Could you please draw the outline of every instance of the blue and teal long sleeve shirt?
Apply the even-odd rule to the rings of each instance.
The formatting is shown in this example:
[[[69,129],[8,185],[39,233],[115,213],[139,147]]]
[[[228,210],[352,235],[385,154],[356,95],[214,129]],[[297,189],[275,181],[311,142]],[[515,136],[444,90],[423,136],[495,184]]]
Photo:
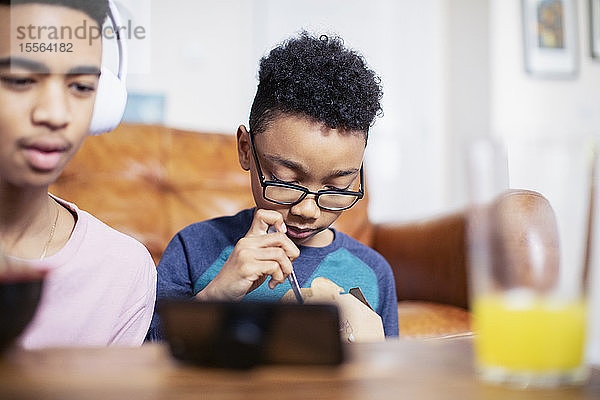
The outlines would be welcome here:
[[[378,253],[338,230],[334,230],[334,241],[326,247],[298,246],[301,255],[293,263],[294,270],[301,287],[310,287],[312,280],[317,277],[328,278],[347,292],[354,287],[359,287],[370,305],[382,318],[385,336],[398,336],[398,319],[395,283],[391,268],[386,260]],[[254,209],[246,209],[233,216],[217,218],[193,224],[178,232],[168,245],[158,266],[157,298],[190,298],[203,289],[217,274],[232,252],[238,240],[245,236],[251,225],[253,219]],[[245,300],[277,301],[291,288],[287,281],[273,289],[268,288],[267,279],[262,285],[245,296]],[[161,339],[158,319],[155,314],[147,339],[154,340]]]

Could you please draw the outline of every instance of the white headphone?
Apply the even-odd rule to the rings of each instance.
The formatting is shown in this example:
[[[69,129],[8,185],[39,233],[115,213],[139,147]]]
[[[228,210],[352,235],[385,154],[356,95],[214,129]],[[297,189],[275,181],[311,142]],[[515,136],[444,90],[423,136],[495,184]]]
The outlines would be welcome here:
[[[108,15],[112,23],[117,41],[119,56],[119,66],[117,76],[102,63],[101,70],[96,96],[92,118],[89,130],[89,135],[97,135],[111,131],[119,125],[124,112],[127,100],[126,82],[127,66],[127,50],[125,40],[120,37],[118,28],[122,26],[119,13],[117,8],[113,1],[109,0],[109,11]]]

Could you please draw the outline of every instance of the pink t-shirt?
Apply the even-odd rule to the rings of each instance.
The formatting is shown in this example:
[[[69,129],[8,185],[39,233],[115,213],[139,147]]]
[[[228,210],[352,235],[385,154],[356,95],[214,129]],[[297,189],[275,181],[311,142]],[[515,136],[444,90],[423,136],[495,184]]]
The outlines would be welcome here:
[[[47,347],[80,346],[103,346],[110,345],[137,346],[142,344],[152,318],[156,294],[156,268],[148,250],[136,240],[111,228],[88,213],[61,199],[55,199],[78,215],[75,227],[66,245],[57,253],[38,261],[26,261],[32,266],[49,270],[44,284],[42,298],[34,318],[19,339],[20,345],[29,349]]]

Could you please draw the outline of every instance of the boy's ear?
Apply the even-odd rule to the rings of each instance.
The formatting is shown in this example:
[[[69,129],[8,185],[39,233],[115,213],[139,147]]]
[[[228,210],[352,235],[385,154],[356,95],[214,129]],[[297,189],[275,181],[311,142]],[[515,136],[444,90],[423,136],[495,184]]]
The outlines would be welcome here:
[[[244,125],[239,125],[237,132],[237,145],[238,157],[240,165],[244,170],[248,171],[250,168],[252,157],[251,148],[249,140],[249,133]]]

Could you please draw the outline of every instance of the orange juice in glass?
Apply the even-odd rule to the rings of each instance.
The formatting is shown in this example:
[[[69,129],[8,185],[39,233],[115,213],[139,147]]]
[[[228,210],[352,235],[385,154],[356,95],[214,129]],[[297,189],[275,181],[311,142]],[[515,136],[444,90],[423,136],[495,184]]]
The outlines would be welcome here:
[[[585,302],[581,299],[568,302],[557,302],[550,299],[538,298],[518,298],[519,294],[506,294],[502,296],[492,296],[476,298],[473,303],[473,324],[477,335],[475,339],[478,367],[487,380],[494,380],[495,376],[501,377],[507,374],[516,374],[520,376],[527,376],[531,379],[537,377],[537,385],[551,385],[561,382],[568,383],[585,379],[586,371],[583,365],[585,337],[586,309]]]
[[[548,138],[538,141],[501,142],[491,140],[479,143],[469,151],[469,180],[471,200],[467,225],[467,238],[469,261],[470,299],[475,337],[475,363],[480,377],[487,382],[510,384],[519,387],[550,387],[584,382],[589,374],[585,359],[586,325],[586,278],[593,254],[594,235],[597,230],[593,212],[596,195],[594,182],[597,159],[596,146],[586,139],[572,137],[559,140]]]

